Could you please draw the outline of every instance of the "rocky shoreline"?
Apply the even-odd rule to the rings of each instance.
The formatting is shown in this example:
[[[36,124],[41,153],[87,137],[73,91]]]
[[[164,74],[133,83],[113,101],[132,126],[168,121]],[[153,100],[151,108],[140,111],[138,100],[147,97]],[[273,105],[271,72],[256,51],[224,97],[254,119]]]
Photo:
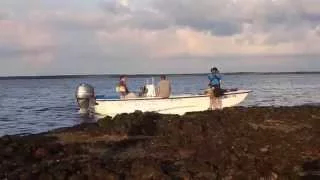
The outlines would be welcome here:
[[[46,180],[57,179],[105,179],[116,180],[173,179],[177,180],[200,179],[242,180],[249,179],[320,179],[320,107],[301,106],[299,107],[258,107],[246,108],[242,107],[228,108],[221,111],[212,111],[188,113],[182,116],[135,112],[136,113],[118,115],[112,119],[108,117],[100,120],[96,123],[83,124],[69,128],[60,129],[45,133],[20,137],[21,136],[5,136],[0,138],[0,179],[42,179]]]

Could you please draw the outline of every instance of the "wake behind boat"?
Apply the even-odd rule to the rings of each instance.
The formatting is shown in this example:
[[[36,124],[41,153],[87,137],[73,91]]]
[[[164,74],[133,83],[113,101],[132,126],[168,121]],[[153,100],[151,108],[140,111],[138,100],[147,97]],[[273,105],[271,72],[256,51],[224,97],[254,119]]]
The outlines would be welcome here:
[[[80,109],[80,113],[89,113],[89,112],[105,116],[110,116],[112,117],[118,114],[125,113],[131,113],[137,110],[144,112],[156,112],[166,114],[175,114],[182,115],[187,112],[200,111],[204,111],[208,109],[210,102],[210,97],[204,94],[194,95],[173,95],[168,98],[155,97],[155,87],[152,83],[145,86],[147,88],[147,92],[146,96],[142,97],[138,97],[125,99],[120,99],[120,97],[95,96],[94,88],[88,84],[80,84],[77,88],[76,94],[76,98]],[[221,97],[221,102],[222,108],[235,106],[242,102],[247,96],[251,91],[249,90],[232,90],[224,92]]]

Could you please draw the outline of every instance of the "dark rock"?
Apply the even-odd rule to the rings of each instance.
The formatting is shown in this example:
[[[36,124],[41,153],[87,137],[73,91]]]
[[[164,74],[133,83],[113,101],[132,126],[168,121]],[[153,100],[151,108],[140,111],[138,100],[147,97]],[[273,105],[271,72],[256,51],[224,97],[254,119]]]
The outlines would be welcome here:
[[[8,155],[12,154],[14,152],[14,148],[10,146],[9,146],[5,148],[4,151],[5,154]]]
[[[113,117],[107,116],[106,117],[98,120],[97,122],[100,127],[104,128],[108,128],[113,127],[113,123],[112,118]]]
[[[266,147],[260,148],[260,152],[265,153],[267,153],[269,150],[269,146],[264,146]]]
[[[122,179],[131,179],[135,180],[148,179],[248,179],[297,179],[318,178],[320,169],[319,158],[320,140],[319,136],[320,122],[316,117],[320,117],[320,107],[254,107],[250,108],[234,107],[220,111],[188,113],[184,116],[172,115],[162,115],[150,112],[144,113],[138,111],[130,114],[117,115],[112,119],[108,117],[99,120],[98,123],[82,124],[74,127],[57,130],[46,133],[21,137],[17,136],[5,136],[0,139],[0,179]]]
[[[0,143],[4,145],[7,145],[12,142],[12,140],[11,136],[5,135],[7,136],[3,136],[0,140]]]
[[[217,174],[212,172],[201,172],[197,174],[194,179],[208,180],[212,180],[217,179]]]
[[[68,175],[67,171],[63,170],[58,170],[60,171],[56,171],[54,175],[54,179],[59,180],[63,180],[67,179],[67,173]]]
[[[48,157],[48,151],[44,148],[38,148],[34,153],[34,157],[37,159],[41,159],[46,157],[47,155]]]
[[[77,175],[72,175],[70,178],[69,176],[69,180],[88,180],[89,179],[87,175],[79,174],[75,174]]]
[[[34,174],[30,172],[24,172],[20,173],[21,174],[14,176],[16,177],[10,177],[7,179],[16,179],[25,180],[38,179],[38,177]]]
[[[38,180],[53,180],[54,179],[52,175],[45,173],[41,173],[38,178],[40,179]]]

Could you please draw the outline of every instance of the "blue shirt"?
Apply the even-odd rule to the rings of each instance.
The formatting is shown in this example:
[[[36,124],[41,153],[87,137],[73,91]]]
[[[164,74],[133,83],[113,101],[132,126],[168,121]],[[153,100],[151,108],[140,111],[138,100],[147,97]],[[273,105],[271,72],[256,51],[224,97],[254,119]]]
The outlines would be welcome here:
[[[214,86],[218,86],[216,85],[220,86],[221,75],[218,73],[213,73],[211,74],[208,75],[209,82],[210,80],[209,85]]]

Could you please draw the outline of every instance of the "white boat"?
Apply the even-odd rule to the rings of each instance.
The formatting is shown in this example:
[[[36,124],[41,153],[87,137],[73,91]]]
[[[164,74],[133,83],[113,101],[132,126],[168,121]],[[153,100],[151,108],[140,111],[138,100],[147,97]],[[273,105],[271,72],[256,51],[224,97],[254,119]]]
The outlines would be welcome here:
[[[210,99],[208,95],[173,95],[168,98],[155,97],[155,91],[154,85],[147,85],[148,92],[146,97],[140,97],[125,99],[121,99],[118,97],[114,98],[110,98],[102,96],[95,96],[93,87],[87,84],[80,84],[77,89],[76,96],[78,104],[80,108],[80,113],[85,113],[92,112],[99,115],[105,116],[109,116],[113,117],[118,114],[125,113],[131,113],[137,110],[144,112],[156,112],[164,114],[175,114],[182,115],[188,112],[200,111],[204,111],[208,109],[210,104]],[[235,106],[242,102],[247,96],[251,91],[249,90],[235,90],[233,91],[225,92],[221,98],[222,108]]]

